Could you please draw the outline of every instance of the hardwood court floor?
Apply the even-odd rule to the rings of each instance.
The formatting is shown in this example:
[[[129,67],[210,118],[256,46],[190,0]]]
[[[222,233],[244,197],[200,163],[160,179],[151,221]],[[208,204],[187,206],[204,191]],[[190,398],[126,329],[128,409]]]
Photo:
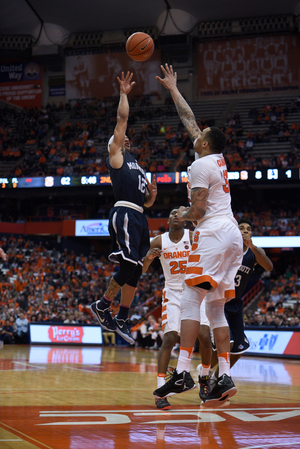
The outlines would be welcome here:
[[[100,348],[21,346],[12,345],[0,349],[0,448],[29,449],[37,448],[66,449],[177,449],[211,449],[300,448],[300,361],[246,357],[242,358],[231,372],[238,390],[228,406],[217,409],[201,409],[197,389],[170,399],[172,410],[163,412],[155,408],[152,393],[156,386],[156,367],[157,351],[108,347]],[[191,372],[196,382],[196,366],[200,361],[199,354],[194,354]],[[175,357],[170,364],[176,366]]]

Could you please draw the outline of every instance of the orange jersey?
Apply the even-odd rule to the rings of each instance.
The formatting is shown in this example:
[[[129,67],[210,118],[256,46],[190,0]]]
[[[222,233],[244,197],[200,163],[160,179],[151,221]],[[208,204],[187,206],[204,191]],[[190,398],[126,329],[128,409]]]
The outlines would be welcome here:
[[[190,243],[189,230],[185,228],[183,238],[179,242],[175,243],[170,240],[168,231],[161,236],[162,248],[160,259],[164,274],[165,280],[165,286],[174,289],[182,289],[186,270],[187,261],[190,253],[191,247]]]

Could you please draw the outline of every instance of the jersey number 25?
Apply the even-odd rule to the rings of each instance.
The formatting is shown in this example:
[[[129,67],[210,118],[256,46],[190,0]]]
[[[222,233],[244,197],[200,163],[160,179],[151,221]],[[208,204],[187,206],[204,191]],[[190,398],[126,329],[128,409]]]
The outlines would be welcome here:
[[[183,260],[179,261],[174,261],[170,262],[170,273],[173,274],[185,273],[186,271],[186,269],[187,261]]]

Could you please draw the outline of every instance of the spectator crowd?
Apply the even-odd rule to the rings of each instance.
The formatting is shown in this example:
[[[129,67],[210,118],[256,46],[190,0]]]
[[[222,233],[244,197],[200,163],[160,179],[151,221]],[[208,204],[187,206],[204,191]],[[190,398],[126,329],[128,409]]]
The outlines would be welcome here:
[[[37,243],[32,240],[12,236],[9,238],[1,237],[0,245],[7,254],[7,261],[2,262],[0,289],[1,298],[0,305],[0,339],[5,343],[29,343],[28,322],[35,322],[65,324],[97,324],[90,310],[90,304],[103,295],[111,275],[118,268],[103,257],[98,258],[91,256],[76,255],[73,251],[50,249],[49,245],[41,241]],[[256,308],[252,306],[245,311],[245,326],[278,326],[299,327],[300,311],[300,267],[288,267],[284,274],[278,276],[265,286]],[[130,313],[133,334],[136,340],[136,345],[145,348],[151,347],[155,349],[160,346],[162,337],[161,328],[161,319],[154,319],[155,311],[161,304],[162,293],[164,282],[163,274],[158,261],[158,266],[154,265],[141,277]],[[112,304],[113,316],[118,312],[119,297]],[[105,338],[107,344],[113,343]]]
[[[36,108],[24,109],[20,112],[4,107],[0,112],[0,156],[3,161],[14,161],[14,165],[5,176],[74,176],[107,174],[106,160],[107,154],[107,142],[115,125],[117,101],[83,102],[77,102],[72,106],[68,103],[57,106],[48,104],[40,110]],[[252,121],[253,129],[245,128],[238,113],[230,114],[221,128],[227,137],[227,143],[225,156],[229,170],[233,171],[242,169],[251,170],[267,168],[300,168],[300,124],[293,117],[300,109],[300,97],[283,106],[276,104],[267,104],[260,110],[254,106],[249,112],[249,117]],[[152,105],[148,96],[132,100],[128,124],[128,132],[134,155],[145,171],[156,172],[185,171],[193,159],[192,144],[180,121],[176,126],[168,119],[177,113],[168,98],[163,106]],[[265,143],[276,148],[276,142],[290,142],[289,149],[281,154],[261,155],[254,152],[257,144]],[[200,129],[214,125],[214,119],[207,117],[197,118]],[[65,113],[66,120],[60,120],[61,112]],[[263,131],[257,130],[262,125]]]

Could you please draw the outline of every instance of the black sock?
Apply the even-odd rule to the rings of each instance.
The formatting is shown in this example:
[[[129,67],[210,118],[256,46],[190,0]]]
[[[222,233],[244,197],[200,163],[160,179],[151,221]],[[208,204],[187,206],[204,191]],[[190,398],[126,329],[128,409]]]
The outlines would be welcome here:
[[[124,306],[120,305],[119,311],[117,315],[116,319],[125,321],[126,320],[127,320],[129,313],[129,309],[131,308]]]
[[[100,310],[104,310],[110,308],[111,304],[112,301],[105,297],[105,295],[104,295],[101,300],[97,301],[96,306],[97,309]]]

